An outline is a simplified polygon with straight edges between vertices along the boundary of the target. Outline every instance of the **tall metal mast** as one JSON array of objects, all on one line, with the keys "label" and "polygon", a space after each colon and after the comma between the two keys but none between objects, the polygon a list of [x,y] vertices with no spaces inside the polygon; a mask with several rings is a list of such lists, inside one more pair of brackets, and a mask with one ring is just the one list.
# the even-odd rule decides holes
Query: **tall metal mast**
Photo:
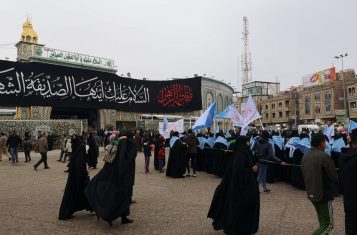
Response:
[{"label": "tall metal mast", "polygon": [[243,17],[243,33],[242,31],[243,37],[242,36],[243,41],[243,45],[244,49],[243,53],[241,57],[241,68],[242,76],[241,81],[242,79],[242,85],[252,81],[252,69],[251,54],[249,50],[249,44],[248,37],[249,33],[248,24],[248,19],[245,15],[245,17]]}]

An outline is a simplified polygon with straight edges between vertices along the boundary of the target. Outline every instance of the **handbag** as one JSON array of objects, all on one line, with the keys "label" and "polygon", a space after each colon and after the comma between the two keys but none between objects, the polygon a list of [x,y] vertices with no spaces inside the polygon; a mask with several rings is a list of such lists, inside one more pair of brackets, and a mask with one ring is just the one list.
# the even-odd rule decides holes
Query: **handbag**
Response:
[{"label": "handbag", "polygon": [[115,159],[118,148],[118,146],[113,144],[110,144],[105,147],[103,162],[104,161],[108,163],[112,163],[114,160]]}]

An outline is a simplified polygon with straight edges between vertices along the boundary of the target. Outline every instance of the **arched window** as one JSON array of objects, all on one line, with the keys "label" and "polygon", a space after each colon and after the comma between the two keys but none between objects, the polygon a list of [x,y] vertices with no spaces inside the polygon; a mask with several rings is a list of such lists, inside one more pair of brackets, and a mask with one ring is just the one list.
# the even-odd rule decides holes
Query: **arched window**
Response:
[{"label": "arched window", "polygon": [[305,99],[305,114],[309,115],[311,113],[310,102],[311,104],[310,100],[310,96],[306,96]]},{"label": "arched window", "polygon": [[213,102],[213,94],[210,92],[208,92],[206,96],[206,105],[205,109],[207,109]]}]

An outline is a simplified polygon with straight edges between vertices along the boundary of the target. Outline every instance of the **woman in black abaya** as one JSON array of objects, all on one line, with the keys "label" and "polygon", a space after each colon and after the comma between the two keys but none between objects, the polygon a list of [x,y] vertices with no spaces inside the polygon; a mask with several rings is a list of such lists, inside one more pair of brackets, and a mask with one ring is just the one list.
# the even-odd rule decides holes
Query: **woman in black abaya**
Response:
[{"label": "woman in black abaya", "polygon": [[74,212],[84,210],[92,211],[92,210],[85,196],[84,191],[85,188],[89,182],[88,172],[86,168],[86,163],[85,159],[86,155],[86,151],[85,146],[78,137],[74,135],[71,140],[72,146],[72,156],[71,160],[68,165],[69,169],[69,173],[63,197],[60,208],[59,215],[59,219],[62,220],[70,219]]},{"label": "woman in black abaya", "polygon": [[258,185],[253,171],[257,171],[257,167],[253,161],[253,157],[249,148],[249,139],[243,136],[237,138],[236,144],[232,161],[232,165],[227,169],[223,178],[220,184],[217,188],[213,197],[208,217],[213,219],[213,225],[215,230],[221,230],[223,229],[226,234],[235,234],[244,235],[253,234],[258,231],[259,223],[260,202]]},{"label": "woman in black abaya", "polygon": [[98,157],[96,149],[96,142],[94,137],[92,133],[90,133],[87,139],[87,143],[89,147],[87,155],[87,159],[88,167],[91,168],[96,169],[97,163],[97,157]]},{"label": "woman in black abaya", "polygon": [[112,226],[112,222],[119,217],[122,217],[122,224],[132,223],[133,221],[127,218],[129,214],[129,208],[131,201],[133,190],[135,170],[136,145],[129,132],[127,134],[128,139],[124,136],[119,138],[120,141],[118,146],[118,150],[115,158],[112,163],[106,163],[102,169],[91,181],[85,189],[85,194],[91,207],[96,214],[98,219],[101,218],[106,221]]},{"label": "woman in black abaya", "polygon": [[187,146],[178,138],[179,134],[178,132],[174,132],[170,140],[170,149],[167,167],[166,171],[166,175],[167,177],[176,178],[184,178],[184,174],[186,169],[186,160]]}]

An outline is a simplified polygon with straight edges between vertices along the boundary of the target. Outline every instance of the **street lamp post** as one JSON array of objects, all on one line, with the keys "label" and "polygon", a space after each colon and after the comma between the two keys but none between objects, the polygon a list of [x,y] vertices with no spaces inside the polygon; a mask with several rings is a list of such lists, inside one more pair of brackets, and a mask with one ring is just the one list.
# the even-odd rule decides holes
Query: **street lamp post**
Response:
[{"label": "street lamp post", "polygon": [[[349,109],[347,105],[346,90],[346,86],[345,79],[343,74],[344,66],[344,57],[347,57],[348,55],[346,52],[345,54],[341,54],[334,57],[336,59],[341,59],[342,64],[341,69],[341,74],[343,82],[344,98],[344,107],[346,114],[346,115],[349,120]],[[349,123],[345,123],[346,125]],[[346,120],[347,122],[347,119]]]}]

